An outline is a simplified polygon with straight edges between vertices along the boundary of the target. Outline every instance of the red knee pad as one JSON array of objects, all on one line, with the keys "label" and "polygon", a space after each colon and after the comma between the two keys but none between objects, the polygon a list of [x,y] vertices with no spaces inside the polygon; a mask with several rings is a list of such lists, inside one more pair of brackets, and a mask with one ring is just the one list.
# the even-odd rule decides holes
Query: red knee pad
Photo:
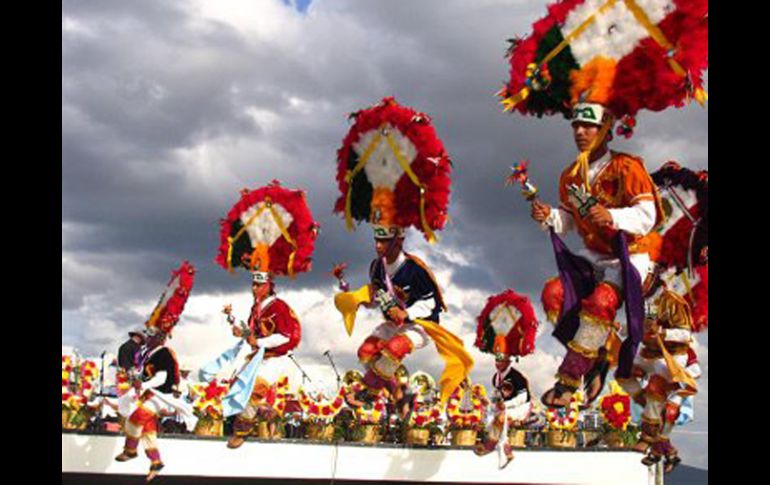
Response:
[{"label": "red knee pad", "polygon": [[145,432],[149,432],[151,428],[155,427],[156,416],[153,413],[142,407],[138,407],[131,415],[128,419],[132,424],[143,427]]},{"label": "red knee pad", "polygon": [[645,389],[645,394],[648,396],[661,401],[665,399],[670,386],[668,382],[662,377],[658,375],[652,375],[649,380],[647,385]]},{"label": "red knee pad", "polygon": [[582,300],[582,312],[592,317],[605,322],[612,323],[615,318],[617,310],[620,306],[621,302],[620,296],[617,290],[611,285],[605,282],[601,282],[596,287],[590,296]]},{"label": "red knee pad", "polygon": [[385,344],[384,340],[374,336],[370,336],[365,340],[359,348],[357,354],[360,361],[364,362],[368,362],[384,348]]},{"label": "red knee pad", "polygon": [[387,341],[384,349],[390,356],[399,361],[401,360],[413,350],[413,345],[410,339],[404,335],[397,335]]},{"label": "red knee pad", "polygon": [[674,424],[676,421],[680,413],[680,406],[670,402],[667,402],[665,407],[664,414],[664,419],[667,423]]},{"label": "red knee pad", "polygon": [[564,295],[564,290],[560,278],[557,276],[546,281],[541,294],[541,301],[545,312],[549,320],[555,323],[562,311]]}]

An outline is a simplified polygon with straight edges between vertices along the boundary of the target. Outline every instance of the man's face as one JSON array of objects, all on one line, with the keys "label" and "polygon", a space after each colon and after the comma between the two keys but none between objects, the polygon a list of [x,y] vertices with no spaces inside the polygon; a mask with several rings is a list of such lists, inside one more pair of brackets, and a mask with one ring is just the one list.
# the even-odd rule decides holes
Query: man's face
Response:
[{"label": "man's face", "polygon": [[587,151],[593,141],[597,137],[600,130],[601,130],[601,126],[590,123],[580,121],[572,122],[573,134],[576,145],[580,152]]},{"label": "man's face", "polygon": [[495,366],[498,371],[501,372],[508,368],[509,367],[511,362],[510,358],[506,358],[508,359],[498,360],[495,361]]},{"label": "man's face", "polygon": [[256,300],[263,300],[269,295],[270,291],[270,283],[253,283],[252,287],[253,295]]},{"label": "man's face", "polygon": [[403,238],[385,239],[381,239],[375,238],[375,248],[378,258],[385,256],[388,261],[393,261],[401,250],[403,243]]},{"label": "man's face", "polygon": [[149,336],[145,340],[145,345],[151,349],[163,344],[165,340],[166,335],[160,332]]}]

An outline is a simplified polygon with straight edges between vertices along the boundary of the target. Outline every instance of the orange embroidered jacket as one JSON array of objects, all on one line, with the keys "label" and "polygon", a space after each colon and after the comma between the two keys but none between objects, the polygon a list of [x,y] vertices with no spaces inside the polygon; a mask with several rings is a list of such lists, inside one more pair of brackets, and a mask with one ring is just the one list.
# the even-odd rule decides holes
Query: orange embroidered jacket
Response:
[{"label": "orange embroidered jacket", "polygon": [[[610,162],[595,177],[590,187],[592,195],[607,209],[627,208],[645,200],[654,201],[656,205],[656,226],[660,223],[663,212],[657,188],[647,172],[641,159],[624,153],[612,152]],[[571,176],[573,165],[569,165],[562,173],[559,184],[560,208],[572,215],[577,231],[587,248],[601,254],[612,255],[612,239],[616,230],[609,228],[599,229],[580,214],[580,201],[571,192],[570,187],[582,187],[582,177],[579,172]],[[628,234],[629,253],[654,253],[661,240],[654,231],[644,235]]]}]

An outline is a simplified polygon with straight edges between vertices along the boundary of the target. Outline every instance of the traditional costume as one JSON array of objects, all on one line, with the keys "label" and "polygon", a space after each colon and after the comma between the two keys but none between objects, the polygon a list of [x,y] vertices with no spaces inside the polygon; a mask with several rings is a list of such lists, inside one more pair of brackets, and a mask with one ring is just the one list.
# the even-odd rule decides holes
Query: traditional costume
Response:
[{"label": "traditional costume", "polygon": [[670,161],[652,175],[661,190],[666,221],[656,229],[655,234],[661,241],[662,250],[655,256],[657,279],[646,298],[647,311],[646,328],[658,327],[663,329],[656,332],[645,332],[642,349],[635,359],[632,378],[619,381],[625,389],[644,405],[642,417],[642,439],[637,449],[651,452],[642,462],[649,465],[665,458],[667,472],[681,461],[669,437],[674,425],[681,421],[680,416],[685,400],[691,401],[697,390],[695,380],[702,374],[691,344],[695,334],[708,326],[708,175],[706,171],[694,172]]},{"label": "traditional costume", "polygon": [[[677,420],[682,399],[698,392],[694,378],[698,375],[697,368],[693,367],[691,344],[692,334],[692,315],[688,303],[678,294],[667,288],[663,288],[654,299],[654,307],[645,321],[645,333],[641,350],[635,359],[632,377],[621,384],[637,401],[644,403],[641,440],[635,449],[645,452],[650,451],[650,455],[644,459],[643,463],[650,465],[665,457],[671,468],[679,462],[676,449],[671,443],[669,437],[670,432]],[[642,387],[642,380],[647,384]]]},{"label": "traditional costume", "polygon": [[475,344],[482,352],[495,354],[497,371],[492,378],[492,385],[495,390],[494,404],[487,425],[486,439],[476,447],[476,454],[483,455],[497,449],[501,468],[505,467],[513,458],[512,448],[508,441],[508,433],[511,426],[520,427],[525,425],[532,411],[531,395],[528,379],[511,365],[511,357],[519,358],[534,352],[536,334],[538,325],[534,311],[528,298],[509,289],[502,293],[491,296],[477,318],[477,335]]},{"label": "traditional costume", "polygon": [[[275,295],[273,279],[274,275],[287,275],[292,277],[297,273],[310,270],[318,224],[314,221],[303,191],[283,188],[276,180],[269,185],[252,191],[242,190],[240,199],[222,222],[221,241],[217,262],[230,272],[235,264],[251,271],[255,299],[247,322],[234,329],[234,334],[241,337],[236,346],[224,352],[219,358],[203,367],[200,372],[201,379],[207,381],[213,378],[225,364],[235,359],[243,343],[247,342],[252,351],[248,354],[242,367],[232,379],[230,389],[223,401],[224,417],[237,415],[233,426],[234,435],[228,442],[229,448],[238,448],[252,431],[258,417],[269,418],[269,407],[264,406],[264,383],[258,385],[258,370],[262,360],[283,356],[295,349],[301,341],[301,326],[298,318],[288,304]],[[236,325],[230,310],[227,306],[225,312],[231,325]]]},{"label": "traditional costume", "polygon": [[146,325],[145,336],[145,344],[139,356],[135,374],[131,377],[133,389],[122,395],[118,403],[118,413],[125,418],[124,430],[126,437],[123,452],[115,457],[116,461],[126,461],[136,457],[139,443],[143,445],[145,452],[151,463],[147,481],[151,481],[164,466],[157,444],[157,438],[159,419],[164,416],[177,415],[182,419],[188,431],[193,430],[196,420],[191,406],[178,393],[179,375],[179,365],[174,351],[165,344],[180,316],[193,285],[195,269],[186,260],[180,268],[172,273],[172,277]]},{"label": "traditional costume", "polygon": [[[252,346],[252,353],[246,357],[246,366],[256,355],[260,349],[264,349],[263,359],[269,359],[283,356],[294,349],[299,345],[301,337],[301,328],[299,320],[287,303],[272,295],[261,303],[261,308],[257,308],[261,302],[255,301],[249,320],[249,330],[252,336],[246,338]],[[262,379],[257,377],[247,404],[243,410],[237,416],[233,425],[234,434],[238,437],[245,437],[252,433],[257,420],[268,420],[275,416],[272,408],[266,401],[269,385]]]},{"label": "traditional costume", "polygon": [[401,251],[393,263],[388,263],[376,258],[370,265],[370,285],[373,293],[386,299],[390,288],[404,305],[408,318],[405,322],[396,322],[389,318],[384,310],[385,322],[381,323],[364,341],[357,351],[359,360],[367,370],[364,376],[364,383],[371,389],[380,389],[385,387],[392,391],[396,385],[395,373],[407,355],[416,350],[426,347],[431,340],[424,328],[415,322],[419,319],[439,324],[439,313],[446,308],[439,288],[429,268],[418,257]]},{"label": "traditional costume", "polygon": [[[447,219],[451,164],[428,116],[398,104],[393,98],[385,98],[380,104],[350,115],[355,121],[338,152],[338,182],[341,193],[334,210],[344,214],[347,227],[353,230],[353,220],[370,222],[373,226],[375,239],[388,244],[386,253],[390,253],[394,244],[400,244],[409,225],[420,229],[430,243],[436,241],[434,231],[443,228]],[[396,389],[395,371],[407,355],[433,341],[447,365],[440,382],[443,402],[466,377],[473,362],[460,339],[438,325],[440,312],[446,309],[439,286],[427,265],[416,256],[400,251],[389,260],[385,257],[374,260],[370,266],[370,284],[354,292],[345,292],[335,296],[335,305],[343,314],[347,331],[352,333],[356,310],[361,303],[370,307],[379,306],[385,320],[359,347],[358,356],[366,371],[364,381],[373,392],[386,388],[392,392]],[[391,316],[393,307],[406,313],[404,321],[397,321]]]},{"label": "traditional costume", "polygon": [[[563,390],[574,392],[581,384],[582,379],[595,364],[601,348],[605,346],[612,330],[617,330],[616,314],[624,300],[628,303],[627,312],[637,312],[629,321],[632,326],[637,323],[643,281],[651,275],[652,265],[650,255],[655,238],[649,233],[662,220],[657,189],[640,159],[621,153],[608,151],[605,155],[591,163],[588,172],[590,190],[586,190],[580,175],[568,167],[563,173],[559,184],[560,207],[551,211],[544,224],[551,228],[558,258],[571,259],[586,272],[584,280],[592,289],[585,289],[585,295],[573,309],[577,314],[571,322],[564,318],[563,305],[564,283],[561,276],[548,281],[543,289],[542,298],[545,311],[551,321],[558,323],[555,334],[569,349],[558,371],[559,382],[554,390],[557,395]],[[608,228],[597,228],[586,219],[585,207],[589,203],[597,203],[606,207],[612,218],[612,226]],[[571,231],[576,230],[583,241],[585,248],[572,257],[556,235]],[[589,122],[584,114],[589,109],[600,112],[603,107],[586,103],[576,106],[575,121]],[[632,354],[636,329],[630,329],[626,355]],[[596,124],[601,124],[602,116],[591,117]]]},{"label": "traditional costume", "polygon": [[[563,173],[559,181],[560,207],[550,211],[545,224],[550,230],[560,276],[547,282],[542,297],[547,315],[557,323],[554,334],[569,350],[559,369],[557,385],[542,398],[546,405],[564,405],[594,364],[614,325],[617,309],[626,303],[627,336],[619,349],[617,377],[628,378],[641,337],[644,312],[641,286],[651,269],[656,240],[650,233],[662,219],[659,194],[639,157],[612,151],[594,157],[595,149],[602,146],[615,121],[620,120],[616,134],[629,137],[635,124],[634,115],[643,108],[658,111],[693,98],[703,106],[707,96],[702,87],[702,73],[707,68],[708,1],[694,0],[674,4],[664,1],[641,4],[635,0],[562,0],[549,6],[549,15],[535,23],[530,37],[513,39],[509,52],[511,71],[510,82],[499,92],[505,109],[538,116],[560,113],[576,122],[602,126],[594,140]],[[590,209],[598,203],[610,212],[610,227],[595,227],[587,218]],[[574,229],[583,241],[584,249],[573,255],[557,235]]]}]

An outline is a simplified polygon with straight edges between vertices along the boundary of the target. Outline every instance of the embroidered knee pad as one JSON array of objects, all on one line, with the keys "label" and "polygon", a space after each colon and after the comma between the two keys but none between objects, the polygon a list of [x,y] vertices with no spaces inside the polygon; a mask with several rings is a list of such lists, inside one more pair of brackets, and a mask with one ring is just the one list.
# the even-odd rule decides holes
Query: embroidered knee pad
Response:
[{"label": "embroidered knee pad", "polygon": [[645,389],[645,393],[648,399],[653,399],[657,401],[665,401],[669,385],[669,383],[661,376],[656,374],[651,376]]},{"label": "embroidered knee pad", "polygon": [[407,336],[402,334],[403,335],[397,335],[388,340],[383,349],[382,352],[387,353],[394,359],[400,361],[414,349],[414,346],[412,342]]},{"label": "embroidered knee pad", "polygon": [[680,406],[670,402],[667,402],[665,406],[664,415],[664,421],[671,424],[675,423],[680,413]]},{"label": "embroidered knee pad", "polygon": [[582,300],[581,305],[581,320],[585,319],[589,319],[605,325],[611,325],[615,318],[617,310],[620,306],[621,300],[619,291],[612,285],[606,282],[600,282],[595,288],[590,296]]},{"label": "embroidered knee pad", "polygon": [[381,351],[385,344],[384,340],[370,335],[362,344],[359,348],[357,354],[361,363],[368,363]]},{"label": "embroidered knee pad", "polygon": [[549,321],[555,324],[561,313],[563,303],[564,293],[560,278],[557,276],[546,281],[541,294],[541,300],[544,310]]}]

